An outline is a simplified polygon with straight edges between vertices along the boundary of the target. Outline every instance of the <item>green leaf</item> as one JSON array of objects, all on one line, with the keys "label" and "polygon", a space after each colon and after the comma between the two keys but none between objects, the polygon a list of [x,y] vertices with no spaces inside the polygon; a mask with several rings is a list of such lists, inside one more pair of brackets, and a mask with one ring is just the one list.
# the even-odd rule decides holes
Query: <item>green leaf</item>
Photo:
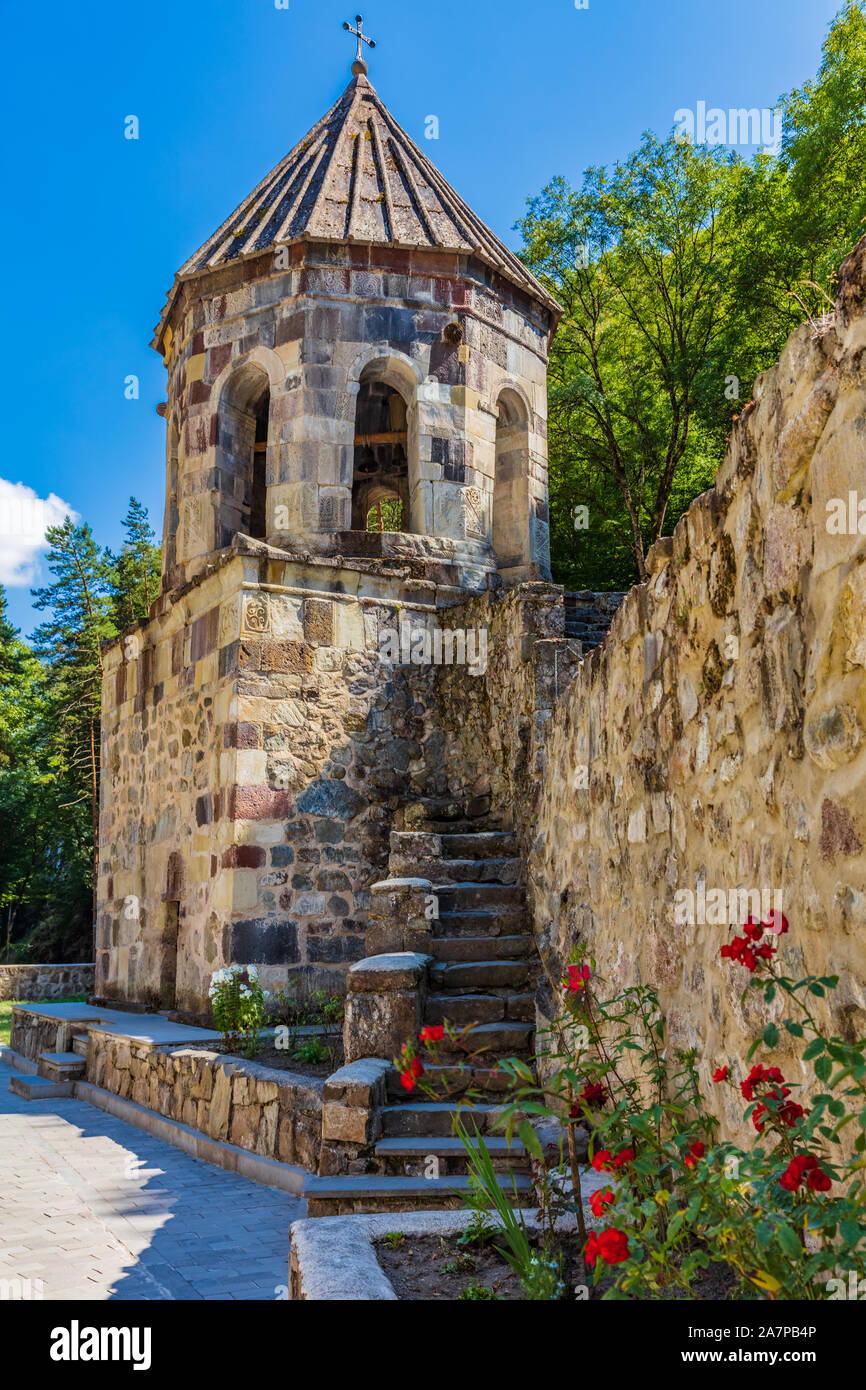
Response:
[{"label": "green leaf", "polygon": [[802,1055],[802,1060],[809,1061],[825,1052],[825,1043],[823,1038],[818,1037],[808,1044]]},{"label": "green leaf", "polygon": [[790,1034],[796,1037],[802,1037],[804,1034],[803,1026],[798,1022],[790,1020],[785,1020],[785,1027]]},{"label": "green leaf", "polygon": [[763,1035],[763,1040],[767,1047],[772,1049],[777,1046],[779,1039],[779,1029],[775,1023],[770,1023],[765,1027]]},{"label": "green leaf", "polygon": [[832,1071],[832,1061],[827,1055],[816,1057],[814,1064],[814,1070],[815,1074],[820,1081],[824,1082],[828,1081]]},{"label": "green leaf", "polygon": [[519,1123],[517,1130],[520,1140],[531,1155],[539,1161],[543,1161],[544,1155],[542,1146],[535,1130],[529,1121],[525,1120]]},{"label": "green leaf", "polygon": [[853,1251],[859,1244],[863,1237],[863,1231],[859,1223],[851,1218],[844,1218],[839,1225],[840,1232],[848,1247]]},{"label": "green leaf", "polygon": [[780,1224],[776,1231],[776,1236],[778,1243],[784,1252],[790,1259],[799,1261],[803,1254],[803,1248],[794,1230],[786,1224]]}]

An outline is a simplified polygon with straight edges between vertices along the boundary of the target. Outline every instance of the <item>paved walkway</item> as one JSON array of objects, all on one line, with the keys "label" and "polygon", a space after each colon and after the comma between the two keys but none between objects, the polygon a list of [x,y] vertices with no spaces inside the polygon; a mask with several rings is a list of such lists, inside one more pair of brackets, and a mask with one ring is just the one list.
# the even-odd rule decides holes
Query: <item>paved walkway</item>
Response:
[{"label": "paved walkway", "polygon": [[11,1296],[3,1280],[41,1280],[44,1300],[174,1300],[201,1299],[272,1300],[286,1297],[289,1222],[303,1215],[303,1201],[203,1163],[86,1103],[72,1099],[27,1102],[8,1091],[10,1068],[0,1063],[0,1298]]}]

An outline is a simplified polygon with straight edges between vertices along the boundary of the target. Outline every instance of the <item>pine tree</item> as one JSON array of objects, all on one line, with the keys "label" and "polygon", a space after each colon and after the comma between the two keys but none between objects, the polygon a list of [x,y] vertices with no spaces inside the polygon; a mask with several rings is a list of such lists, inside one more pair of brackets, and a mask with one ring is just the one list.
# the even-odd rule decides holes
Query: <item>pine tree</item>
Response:
[{"label": "pine tree", "polygon": [[103,667],[100,643],[116,635],[110,588],[112,569],[110,553],[98,547],[87,524],[76,526],[68,516],[61,525],[49,528],[45,535],[50,548],[46,563],[55,580],[49,585],[32,591],[34,608],[51,612],[33,635],[34,647],[45,663],[50,682],[51,702],[48,724],[57,779],[65,795],[63,809],[89,802],[92,839],[90,860],[94,902],[98,861],[99,757],[99,726]]},{"label": "pine tree", "polygon": [[150,524],[147,509],[134,497],[130,497],[128,510],[123,521],[126,539],[119,553],[112,558],[110,583],[113,619],[118,631],[123,631],[137,621],[146,618],[151,604],[159,593],[161,566],[161,553]]}]

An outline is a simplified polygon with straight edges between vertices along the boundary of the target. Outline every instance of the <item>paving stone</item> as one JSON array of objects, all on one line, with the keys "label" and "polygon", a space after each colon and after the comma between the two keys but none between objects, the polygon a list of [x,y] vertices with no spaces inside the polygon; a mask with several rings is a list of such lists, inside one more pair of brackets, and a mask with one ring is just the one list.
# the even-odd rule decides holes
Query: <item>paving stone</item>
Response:
[{"label": "paving stone", "polygon": [[255,1300],[274,1298],[273,1290],[286,1284],[288,1231],[291,1221],[303,1214],[304,1202],[279,1191],[218,1170],[83,1102],[64,1097],[29,1102],[7,1089],[13,1071],[0,1063],[0,1269],[4,1278],[42,1279],[45,1300]]}]

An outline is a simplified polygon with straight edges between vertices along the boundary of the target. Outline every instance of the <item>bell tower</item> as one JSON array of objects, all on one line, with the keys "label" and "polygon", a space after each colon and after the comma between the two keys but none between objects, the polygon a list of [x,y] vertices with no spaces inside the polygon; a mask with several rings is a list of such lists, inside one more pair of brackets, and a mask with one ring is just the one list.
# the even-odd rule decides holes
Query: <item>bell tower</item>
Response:
[{"label": "bell tower", "polygon": [[428,624],[474,595],[549,576],[546,445],[546,353],[560,313],[556,302],[459,197],[390,114],[368,79],[361,20],[351,82],[335,104],[178,272],[153,339],[168,372],[164,586],[148,620],[105,651],[96,994],[201,1016],[212,971],[229,962],[256,964],[268,989],[299,975],[312,987],[340,988],[348,965],[364,956],[371,885],[383,877],[394,818],[428,775],[442,777],[435,679],[383,654],[406,617]]},{"label": "bell tower", "polygon": [[360,22],[352,80],[337,102],[178,272],[153,341],[168,367],[168,434],[166,588],[190,581],[241,535],[284,551],[346,556],[405,555],[440,565],[447,554],[455,588],[478,589],[497,573],[505,583],[549,576],[546,456],[546,372],[548,343],[560,311],[551,296],[463,202],[387,110],[368,78]]}]

